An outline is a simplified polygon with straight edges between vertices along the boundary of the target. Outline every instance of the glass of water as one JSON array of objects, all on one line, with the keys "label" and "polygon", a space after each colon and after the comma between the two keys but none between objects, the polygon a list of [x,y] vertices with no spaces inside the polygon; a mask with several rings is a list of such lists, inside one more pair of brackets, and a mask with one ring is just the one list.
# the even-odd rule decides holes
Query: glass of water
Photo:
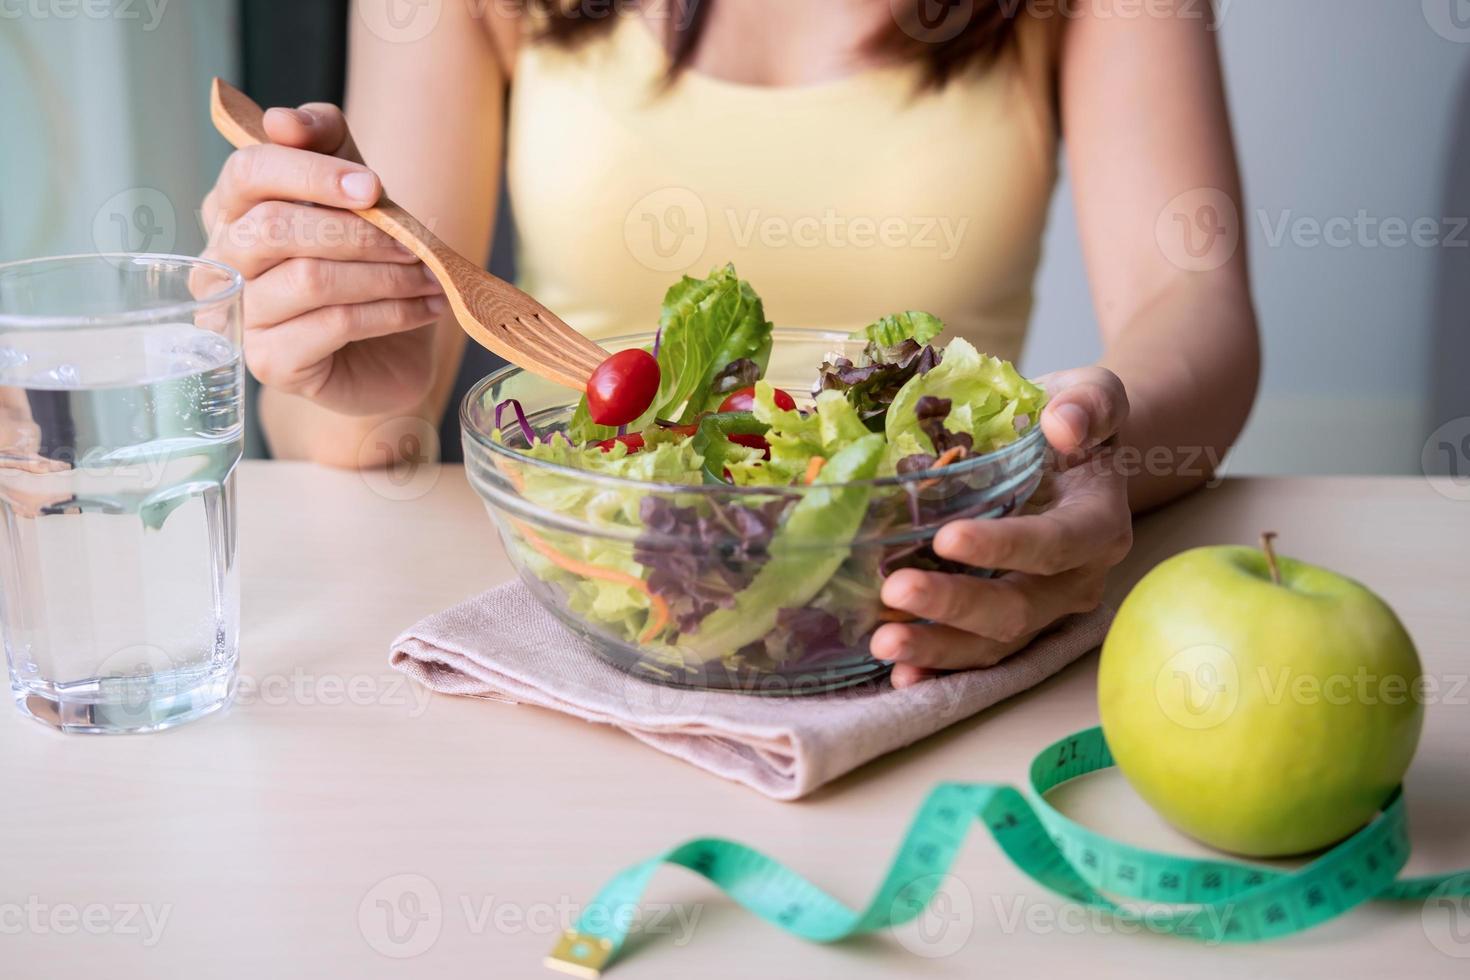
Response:
[{"label": "glass of water", "polygon": [[22,712],[65,732],[153,732],[208,714],[229,702],[237,660],[238,618],[233,474],[242,453],[241,276],[226,266],[200,259],[161,255],[95,254],[0,264],[0,621],[13,695]]}]

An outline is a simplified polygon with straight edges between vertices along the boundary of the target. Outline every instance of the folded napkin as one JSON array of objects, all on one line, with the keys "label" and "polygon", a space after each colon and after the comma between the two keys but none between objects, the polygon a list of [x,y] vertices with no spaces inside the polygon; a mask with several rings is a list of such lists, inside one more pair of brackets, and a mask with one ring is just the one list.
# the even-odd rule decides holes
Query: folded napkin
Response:
[{"label": "folded napkin", "polygon": [[668,687],[647,682],[608,665],[581,639],[544,610],[518,581],[489,591],[417,623],[392,644],[392,665],[435,691],[543,706],[593,722],[617,726],[647,744],[776,799],[793,800],[875,758],[916,741],[1042,681],[1102,642],[1110,619],[1106,608],[1065,619],[1022,651],[993,668],[953,673],[896,691],[885,679],[824,694],[795,697],[769,697]]}]

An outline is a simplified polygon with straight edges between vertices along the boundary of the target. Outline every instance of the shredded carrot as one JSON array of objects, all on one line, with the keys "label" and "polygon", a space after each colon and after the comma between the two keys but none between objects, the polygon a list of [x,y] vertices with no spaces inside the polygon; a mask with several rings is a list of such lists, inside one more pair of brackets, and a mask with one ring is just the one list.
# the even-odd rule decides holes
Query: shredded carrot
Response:
[{"label": "shredded carrot", "polygon": [[935,468],[941,468],[949,465],[966,454],[963,446],[956,445],[947,450],[938,457],[935,464]]},{"label": "shredded carrot", "polygon": [[[938,469],[947,466],[966,455],[966,451],[963,446],[956,445],[943,452],[936,460],[932,469]],[[935,485],[939,482],[939,478],[931,478],[918,484],[921,489],[926,489]]]},{"label": "shredded carrot", "polygon": [[900,623],[916,621],[918,617],[906,611],[893,609],[885,606],[880,610],[879,617],[880,621],[888,623]]},{"label": "shredded carrot", "polygon": [[499,471],[505,476],[518,493],[523,493],[525,489],[524,479],[517,468],[503,461],[495,461],[494,464]]},{"label": "shredded carrot", "polygon": [[569,557],[559,552],[524,523],[511,519],[513,523],[524,538],[536,551],[555,564],[568,571],[585,577],[618,583],[633,588],[648,597],[652,616],[649,624],[639,638],[640,642],[648,642],[660,633],[668,623],[670,616],[668,605],[662,596],[652,592],[643,580],[623,572],[598,566]]},{"label": "shredded carrot", "polygon": [[814,483],[817,477],[821,471],[826,461],[822,456],[813,456],[809,461],[802,482],[807,485]]}]

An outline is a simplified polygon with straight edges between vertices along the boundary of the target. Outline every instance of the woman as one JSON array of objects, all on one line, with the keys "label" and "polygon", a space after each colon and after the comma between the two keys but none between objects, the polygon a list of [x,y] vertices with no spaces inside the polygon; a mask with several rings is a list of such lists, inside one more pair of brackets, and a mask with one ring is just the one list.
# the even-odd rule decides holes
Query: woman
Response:
[{"label": "woman", "polygon": [[[940,671],[993,665],[1058,618],[1098,603],[1106,573],[1131,546],[1131,516],[1201,484],[1241,430],[1254,396],[1260,360],[1244,260],[1233,221],[1240,193],[1211,23],[1190,0],[1161,3],[879,0],[647,0],[637,8],[587,0],[578,9],[562,4],[428,4],[404,27],[363,6],[353,18],[348,97],[352,134],[337,108],[319,103],[266,114],[270,144],[233,153],[204,204],[211,255],[246,275],[246,361],[265,387],[260,416],[275,455],[353,466],[366,432],[420,427],[445,413],[465,343],[432,277],[408,253],[344,209],[372,204],[384,187],[469,258],[486,260],[503,160],[519,229],[522,285],[580,329],[598,337],[647,329],[675,275],[733,260],[780,322],[850,329],[892,309],[929,309],[981,348],[1012,359],[1020,352],[1062,136],[1105,354],[1098,363],[1050,375],[1042,429],[1060,461],[1037,514],[950,524],[937,533],[935,551],[950,559],[1009,571],[990,581],[903,569],[883,583],[884,602],[934,624],[886,624],[872,638],[873,655],[894,662],[893,683],[904,687]],[[1176,220],[1190,233],[1194,202],[1210,202],[1227,247],[1193,253],[1167,238]]]}]

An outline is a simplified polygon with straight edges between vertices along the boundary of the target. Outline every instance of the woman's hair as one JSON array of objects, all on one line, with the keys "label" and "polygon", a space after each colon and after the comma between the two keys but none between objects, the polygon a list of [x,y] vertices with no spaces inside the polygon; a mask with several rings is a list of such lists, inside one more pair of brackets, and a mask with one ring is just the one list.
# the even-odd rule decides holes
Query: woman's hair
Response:
[{"label": "woman's hair", "polygon": [[[1007,47],[1014,37],[1016,21],[1024,5],[1004,0],[888,0],[894,15],[892,23],[869,38],[865,46],[868,53],[893,61],[922,61],[925,65],[925,82],[937,89],[966,67],[990,65]],[[540,27],[538,38],[570,48],[607,30],[630,5],[626,0],[528,0],[532,11],[539,15]],[[672,81],[692,61],[714,0],[664,0],[666,29],[664,41],[670,60],[668,78]]]}]

